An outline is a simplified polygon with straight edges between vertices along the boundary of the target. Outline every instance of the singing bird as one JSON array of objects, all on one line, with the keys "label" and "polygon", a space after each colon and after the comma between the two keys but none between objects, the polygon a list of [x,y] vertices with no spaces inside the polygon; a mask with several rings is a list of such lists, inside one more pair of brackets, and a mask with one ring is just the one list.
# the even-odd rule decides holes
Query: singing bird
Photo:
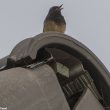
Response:
[{"label": "singing bird", "polygon": [[66,23],[64,18],[61,13],[62,8],[63,10],[62,6],[63,4],[59,6],[55,6],[51,7],[44,21],[44,25],[43,32],[48,32],[52,31],[57,32],[64,33],[66,29]]}]

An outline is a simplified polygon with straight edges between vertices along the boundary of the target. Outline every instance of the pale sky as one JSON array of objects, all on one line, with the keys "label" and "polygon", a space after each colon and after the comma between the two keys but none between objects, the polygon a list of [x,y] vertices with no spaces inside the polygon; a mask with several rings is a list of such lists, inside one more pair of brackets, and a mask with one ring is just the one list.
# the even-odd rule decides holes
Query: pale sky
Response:
[{"label": "pale sky", "polygon": [[0,0],[0,58],[4,57],[9,54],[15,45],[22,40],[29,37],[32,37],[42,32],[43,24],[44,19],[47,14],[50,7],[55,5],[59,5],[63,4],[64,9],[63,9],[62,13],[64,16],[66,20],[67,24],[67,29],[66,34],[71,36],[81,42],[85,45],[97,55],[99,59],[103,62],[109,71],[110,71],[110,45],[109,47],[110,41],[110,0],[38,0]]}]

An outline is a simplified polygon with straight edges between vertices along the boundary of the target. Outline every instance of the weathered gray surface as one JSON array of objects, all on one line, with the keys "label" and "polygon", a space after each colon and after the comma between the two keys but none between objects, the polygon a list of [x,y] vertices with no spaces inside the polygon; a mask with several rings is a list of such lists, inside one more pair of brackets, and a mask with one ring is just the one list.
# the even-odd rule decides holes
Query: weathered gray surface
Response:
[{"label": "weathered gray surface", "polygon": [[7,107],[8,110],[70,110],[67,103],[62,91],[59,85],[58,81],[54,72],[48,65],[44,65],[32,70],[30,70],[22,68],[16,68],[8,70],[6,70],[2,72],[0,72],[0,106],[3,107]]},{"label": "weathered gray surface", "polygon": [[6,65],[8,56],[5,57],[1,59],[0,60],[0,69],[1,67]]},{"label": "weathered gray surface", "polygon": [[[28,56],[33,59],[35,59],[38,51],[39,51],[39,49],[43,47],[48,45],[48,47],[61,49],[65,51],[79,59],[83,64],[85,68],[87,68],[88,71],[94,80],[95,84],[101,94],[103,89],[103,93],[104,99],[107,104],[107,106],[110,106],[110,94],[109,96],[110,90],[110,75],[108,71],[98,58],[95,56],[93,52],[92,52],[85,46],[81,43],[74,39],[64,34],[59,33],[55,33],[51,32],[49,33],[42,33],[32,38],[27,39],[23,41],[17,45],[16,46],[12,51],[9,57],[13,59],[14,61],[18,61],[19,59],[26,58]],[[99,83],[102,82],[104,83]]]},{"label": "weathered gray surface", "polygon": [[96,98],[91,92],[88,88],[80,99],[77,104],[74,108],[73,110],[105,110]]},{"label": "weathered gray surface", "polygon": [[[15,61],[14,64],[17,61],[23,61],[23,58],[25,63],[25,57],[29,57],[33,60],[35,60],[37,54],[42,47],[48,47],[52,49],[55,48],[60,49],[70,54],[82,62],[83,65],[87,70],[90,74],[94,81],[96,86],[99,91],[100,94],[103,94],[103,98],[106,105],[108,108],[110,105],[110,75],[108,71],[98,58],[85,46],[76,40],[64,34],[58,33],[49,32],[51,33],[42,33],[34,37],[26,39],[22,41],[18,44],[15,47],[12,51],[8,58],[10,58]],[[55,51],[56,56],[60,57],[58,58],[60,59],[61,57]],[[7,72],[9,71],[11,70],[7,70]],[[15,67],[14,65],[13,67]]]}]

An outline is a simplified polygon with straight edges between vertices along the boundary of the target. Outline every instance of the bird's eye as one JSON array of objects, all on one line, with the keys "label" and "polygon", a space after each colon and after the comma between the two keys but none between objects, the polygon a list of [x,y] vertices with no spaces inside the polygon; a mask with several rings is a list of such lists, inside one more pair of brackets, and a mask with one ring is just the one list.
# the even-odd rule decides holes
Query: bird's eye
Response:
[{"label": "bird's eye", "polygon": [[59,9],[58,6],[55,10],[56,11],[60,10]]},{"label": "bird's eye", "polygon": [[59,10],[60,12],[60,8],[58,7],[54,10],[58,12]]}]

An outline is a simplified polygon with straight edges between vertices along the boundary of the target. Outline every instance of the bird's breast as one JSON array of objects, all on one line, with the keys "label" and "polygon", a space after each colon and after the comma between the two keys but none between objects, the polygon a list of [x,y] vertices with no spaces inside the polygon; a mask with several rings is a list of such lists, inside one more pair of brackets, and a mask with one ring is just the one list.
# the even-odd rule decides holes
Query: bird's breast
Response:
[{"label": "bird's breast", "polygon": [[43,31],[46,32],[52,31],[64,33],[66,28],[66,25],[62,23],[63,24],[58,24],[53,21],[46,21],[48,22],[44,23],[44,27]]}]

